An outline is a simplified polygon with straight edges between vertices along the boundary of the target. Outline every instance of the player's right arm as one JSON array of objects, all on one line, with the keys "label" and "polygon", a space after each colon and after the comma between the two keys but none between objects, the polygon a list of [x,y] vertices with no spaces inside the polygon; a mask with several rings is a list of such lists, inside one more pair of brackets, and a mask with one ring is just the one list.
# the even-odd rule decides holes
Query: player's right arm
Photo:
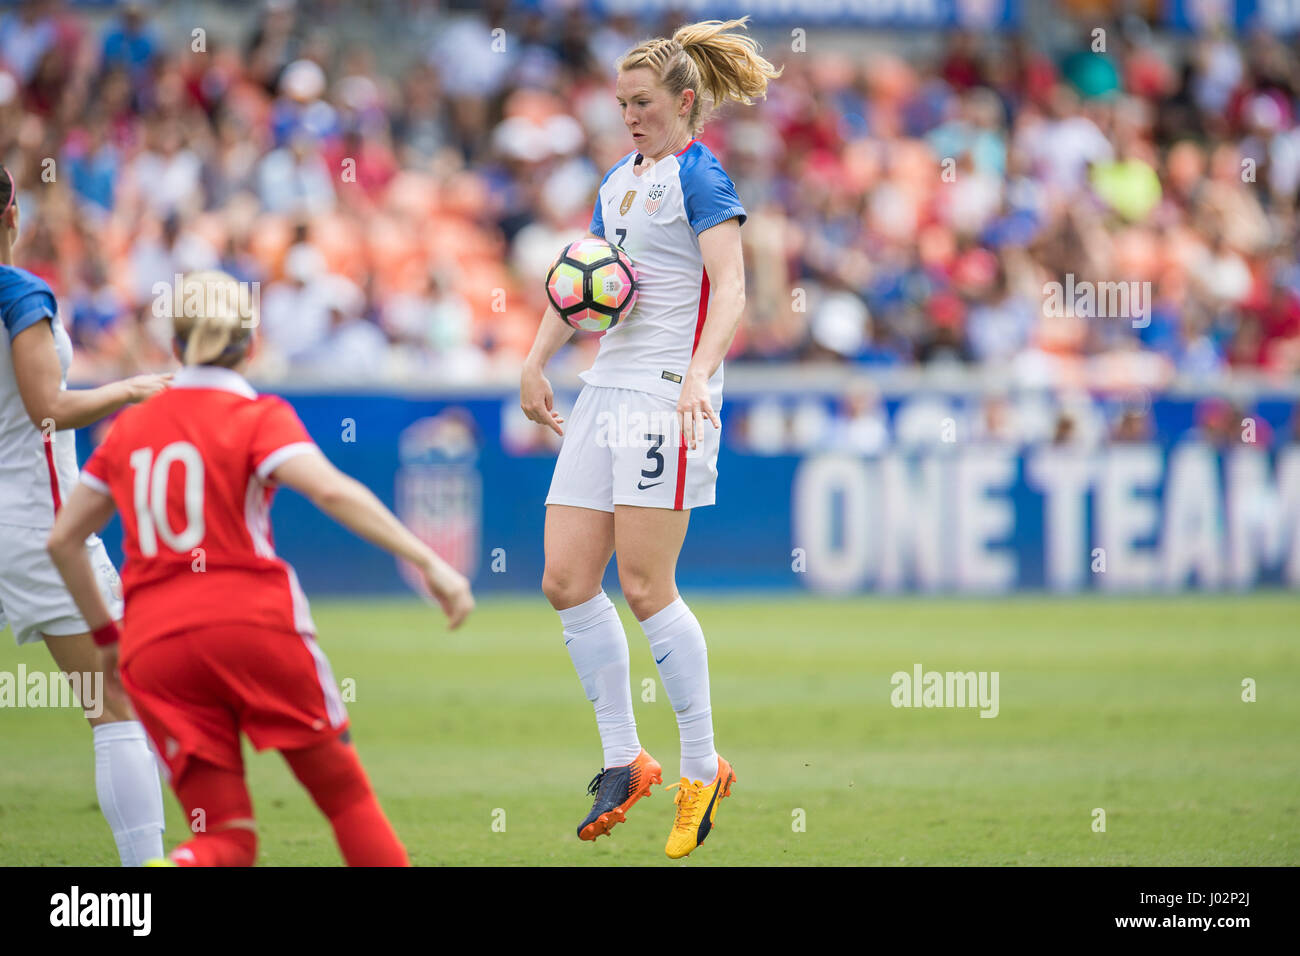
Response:
[{"label": "player's right arm", "polygon": [[340,471],[321,454],[298,454],[286,460],[269,473],[273,480],[302,494],[323,512],[358,535],[417,567],[446,614],[451,629],[457,628],[474,608],[475,604],[468,580],[407,529],[371,491],[359,482]]},{"label": "player's right arm", "polygon": [[124,405],[140,402],[166,387],[172,378],[171,374],[146,374],[87,390],[66,390],[62,388],[62,372],[50,322],[39,321],[18,333],[11,341],[11,353],[17,387],[27,415],[37,428],[47,428],[51,422],[54,430],[84,427],[116,411]]},{"label": "player's right arm", "polygon": [[560,426],[564,420],[553,408],[554,398],[552,388],[543,371],[547,362],[572,335],[575,330],[560,318],[553,308],[548,306],[540,324],[534,342],[524,363],[521,379],[521,408],[528,419],[551,428],[558,434],[564,435]]},{"label": "player's right arm", "polygon": [[[528,419],[551,428],[558,434],[563,435],[561,425],[564,420],[553,408],[553,391],[543,372],[546,363],[573,334],[575,329],[562,320],[549,304],[529,353],[524,362],[521,379],[521,408]],[[603,238],[603,222],[597,201],[591,227],[586,236],[593,238]]]}]

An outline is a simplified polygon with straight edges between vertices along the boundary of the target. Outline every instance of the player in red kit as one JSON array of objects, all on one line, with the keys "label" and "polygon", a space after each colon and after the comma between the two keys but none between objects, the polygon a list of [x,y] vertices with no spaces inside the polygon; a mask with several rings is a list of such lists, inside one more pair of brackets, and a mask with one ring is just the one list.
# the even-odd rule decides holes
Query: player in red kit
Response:
[{"label": "player in red kit", "polygon": [[[316,642],[310,609],[292,568],[275,554],[268,517],[275,486],[290,486],[354,532],[418,567],[455,629],[474,607],[468,581],[407,530],[364,486],[335,469],[318,449],[290,405],[276,396],[259,396],[243,377],[254,344],[250,317],[239,313],[238,285],[231,276],[209,271],[184,277],[182,302],[174,321],[177,355],[184,362],[169,391],[120,415],[83,469],[81,482],[60,511],[49,540],[49,552],[103,651],[107,670],[119,666],[123,684],[169,774],[170,782],[189,819],[202,808],[206,828],[169,854],[177,865],[226,866],[253,864],[257,850],[253,816],[240,750],[241,731],[258,749],[277,748],[329,820],[348,865],[408,865],[406,853],[380,807],[349,739],[347,715],[328,662]],[[107,522],[115,510],[121,512],[126,560],[122,574],[126,605],[120,637],[96,586],[82,542]]]}]

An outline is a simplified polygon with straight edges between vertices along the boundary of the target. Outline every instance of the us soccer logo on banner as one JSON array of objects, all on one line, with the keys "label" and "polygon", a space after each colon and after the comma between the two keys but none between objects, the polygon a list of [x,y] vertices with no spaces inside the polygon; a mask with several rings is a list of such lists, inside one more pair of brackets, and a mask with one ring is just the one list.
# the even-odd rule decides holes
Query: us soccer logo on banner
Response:
[{"label": "us soccer logo on banner", "polygon": [[[395,480],[395,511],[403,523],[458,571],[472,579],[478,566],[482,518],[481,476],[477,466],[478,442],[471,417],[463,409],[449,408],[436,416],[418,420],[402,431],[399,440],[399,466]],[[408,584],[419,593],[429,596],[418,570],[399,559],[399,571]]]}]

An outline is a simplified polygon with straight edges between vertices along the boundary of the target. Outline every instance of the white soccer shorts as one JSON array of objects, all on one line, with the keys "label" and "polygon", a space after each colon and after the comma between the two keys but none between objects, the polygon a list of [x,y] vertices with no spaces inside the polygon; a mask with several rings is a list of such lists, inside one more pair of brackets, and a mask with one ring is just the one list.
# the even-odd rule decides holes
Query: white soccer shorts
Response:
[{"label": "white soccer shorts", "polygon": [[695,450],[681,447],[675,401],[640,390],[585,385],[564,425],[564,436],[546,502],[613,512],[615,504],[681,510],[714,504],[720,434],[705,418],[702,435]]},{"label": "white soccer shorts", "polygon": [[[19,645],[40,640],[42,635],[63,636],[88,632],[88,627],[46,551],[49,529],[41,529],[0,525],[0,631],[7,618]],[[114,620],[121,620],[123,612],[122,584],[99,536],[91,535],[86,544],[101,593]]]}]

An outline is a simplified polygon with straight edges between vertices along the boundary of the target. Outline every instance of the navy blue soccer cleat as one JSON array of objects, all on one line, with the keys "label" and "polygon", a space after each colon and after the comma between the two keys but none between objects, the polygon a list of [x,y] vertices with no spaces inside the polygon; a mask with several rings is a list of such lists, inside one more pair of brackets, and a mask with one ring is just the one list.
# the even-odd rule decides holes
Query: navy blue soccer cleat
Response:
[{"label": "navy blue soccer cleat", "polygon": [[581,840],[593,841],[602,834],[608,834],[614,826],[625,821],[626,813],[637,800],[650,794],[651,785],[662,783],[661,766],[643,748],[635,760],[626,765],[601,770],[588,785],[588,793],[596,795],[593,807],[576,832]]}]

